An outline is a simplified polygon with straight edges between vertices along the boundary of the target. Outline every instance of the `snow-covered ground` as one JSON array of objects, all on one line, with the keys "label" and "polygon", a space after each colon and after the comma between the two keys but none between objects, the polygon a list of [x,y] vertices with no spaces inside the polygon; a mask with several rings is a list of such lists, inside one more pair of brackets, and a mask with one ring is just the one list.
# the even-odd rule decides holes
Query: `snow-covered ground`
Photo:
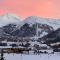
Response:
[{"label": "snow-covered ground", "polygon": [[8,60],[60,60],[60,53],[57,53],[53,54],[46,54],[34,55],[29,55],[21,54],[23,55],[19,54],[4,54],[5,59]]}]

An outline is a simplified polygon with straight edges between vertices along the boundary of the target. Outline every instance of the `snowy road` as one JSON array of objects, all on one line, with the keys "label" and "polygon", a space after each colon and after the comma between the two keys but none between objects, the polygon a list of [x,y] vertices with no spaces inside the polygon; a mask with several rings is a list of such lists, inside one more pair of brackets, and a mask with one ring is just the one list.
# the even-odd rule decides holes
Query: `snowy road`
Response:
[{"label": "snowy road", "polygon": [[60,60],[60,54],[48,54],[50,55],[46,54],[34,55],[26,55],[22,54],[24,55],[18,54],[4,54],[5,59],[8,60]]}]

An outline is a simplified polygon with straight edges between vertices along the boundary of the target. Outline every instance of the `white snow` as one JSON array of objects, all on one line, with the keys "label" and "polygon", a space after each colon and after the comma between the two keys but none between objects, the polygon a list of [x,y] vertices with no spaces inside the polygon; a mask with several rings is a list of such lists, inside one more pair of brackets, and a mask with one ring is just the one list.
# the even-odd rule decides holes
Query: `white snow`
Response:
[{"label": "white snow", "polygon": [[23,54],[24,55],[18,54],[4,54],[5,59],[8,60],[60,60],[60,53],[56,54],[58,53],[54,54],[48,54],[50,55],[46,54],[34,55],[25,55]]},{"label": "white snow", "polygon": [[10,48],[25,48],[21,46],[16,47],[8,46],[0,46],[0,50],[1,49],[7,48],[5,49]]},{"label": "white snow", "polygon": [[56,31],[57,28],[60,28],[60,19],[57,19],[45,18],[35,16],[31,16],[27,18],[23,21],[26,23],[32,24],[31,25],[35,23],[46,24],[53,27]]},{"label": "white snow", "polygon": [[60,19],[54,19],[48,18],[50,19],[46,18],[45,18],[34,16],[27,17],[27,18],[23,20],[16,16],[16,15],[9,13],[6,14],[1,16],[0,17],[0,27],[4,26],[8,24],[13,23],[23,25],[25,23],[27,23],[31,25],[35,23],[46,24],[53,27],[56,31],[57,28],[60,28]]},{"label": "white snow", "polygon": [[60,44],[60,42],[58,42],[50,44],[51,46],[58,45]]},{"label": "white snow", "polygon": [[44,31],[44,32],[41,33],[43,34],[40,34],[40,37],[42,37],[48,34],[48,33]]},{"label": "white snow", "polygon": [[20,18],[13,14],[7,13],[9,14],[7,14],[0,16],[0,27],[4,26],[8,24],[19,24],[17,25],[22,24],[22,22]]}]

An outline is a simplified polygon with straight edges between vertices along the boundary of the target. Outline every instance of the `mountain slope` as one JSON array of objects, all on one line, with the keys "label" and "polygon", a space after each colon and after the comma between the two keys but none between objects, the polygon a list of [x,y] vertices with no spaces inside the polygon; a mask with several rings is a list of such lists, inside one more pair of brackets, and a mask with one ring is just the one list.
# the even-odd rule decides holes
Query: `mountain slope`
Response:
[{"label": "mountain slope", "polygon": [[0,17],[0,27],[4,26],[8,24],[17,24],[18,26],[18,24],[22,25],[22,23],[21,19],[16,16],[13,14],[6,14],[1,16]]},{"label": "mountain slope", "polygon": [[[0,17],[0,27],[2,27],[5,33],[7,33],[7,34],[12,34],[12,35],[15,35],[15,34],[20,36],[21,35],[29,34],[32,33],[33,35],[35,35],[35,36],[38,35],[39,37],[42,37],[52,32],[52,31],[57,30],[60,27],[60,22],[59,19],[56,20],[56,19],[47,19],[47,18],[41,18],[41,17],[37,17],[37,16],[31,16],[22,21],[21,20],[19,17],[15,16],[14,14],[7,14]],[[26,26],[25,27],[23,27],[26,23],[29,24],[29,27]],[[32,33],[31,28],[33,28],[33,30],[35,32],[35,34],[34,33]],[[37,27],[37,25],[39,26]],[[28,32],[26,33],[26,31]],[[26,35],[27,37],[28,35]],[[32,36],[31,34],[30,36]],[[29,33],[29,32],[31,32]],[[22,27],[23,27],[23,28]],[[26,27],[26,28],[25,28]],[[22,29],[21,29],[22,28]],[[24,34],[23,34],[24,33]]]},{"label": "mountain slope", "polygon": [[29,16],[31,17],[27,17],[24,21],[26,23],[27,23],[31,25],[35,23],[46,24],[53,27],[55,30],[59,28],[60,26],[60,19],[55,19],[47,18],[43,18],[35,16]]},{"label": "mountain slope", "polygon": [[24,24],[24,25],[20,27],[22,28],[15,30],[17,31],[14,31],[10,34],[14,36],[27,37],[31,37],[35,35],[36,33],[34,28],[29,26],[29,24]]}]

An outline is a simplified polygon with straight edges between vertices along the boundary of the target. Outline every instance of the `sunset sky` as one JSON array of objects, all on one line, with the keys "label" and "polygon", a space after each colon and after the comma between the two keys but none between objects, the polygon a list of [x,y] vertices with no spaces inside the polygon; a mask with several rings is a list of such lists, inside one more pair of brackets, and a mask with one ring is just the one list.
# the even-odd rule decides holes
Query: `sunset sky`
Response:
[{"label": "sunset sky", "polygon": [[23,18],[25,18],[29,16],[39,16],[43,17],[47,18],[45,17],[49,18],[47,17],[51,18],[49,17],[54,18],[60,18],[60,0],[0,0],[0,15],[2,15],[6,13],[11,13],[15,14],[20,17]]}]

